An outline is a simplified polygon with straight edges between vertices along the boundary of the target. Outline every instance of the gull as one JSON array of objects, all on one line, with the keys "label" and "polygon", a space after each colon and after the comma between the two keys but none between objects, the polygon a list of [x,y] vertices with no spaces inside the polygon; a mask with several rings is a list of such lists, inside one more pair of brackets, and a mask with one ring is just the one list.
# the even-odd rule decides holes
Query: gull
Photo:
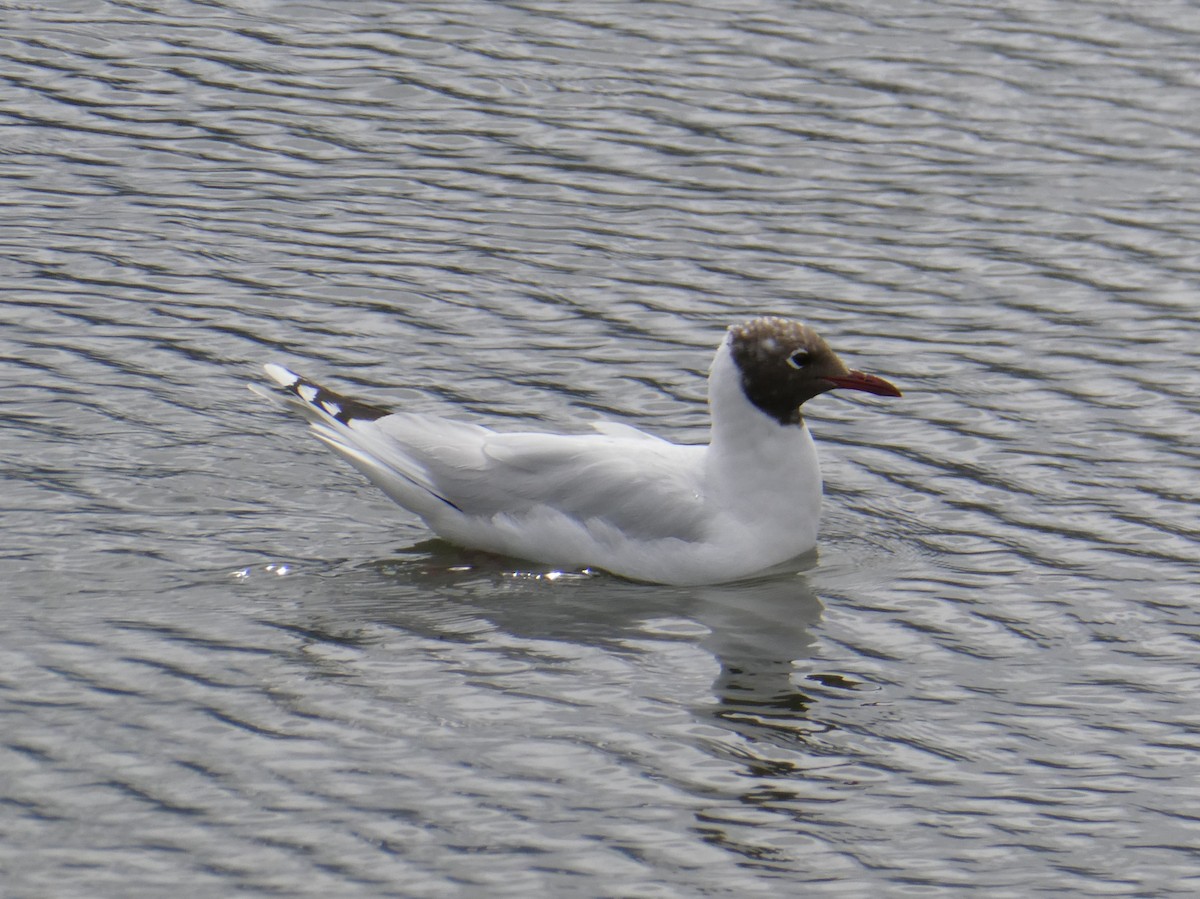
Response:
[{"label": "gull", "polygon": [[617,422],[591,422],[595,434],[507,433],[438,416],[385,409],[340,395],[273,363],[263,367],[278,391],[252,390],[266,397],[279,397],[307,419],[316,436],[400,505],[416,514],[440,537],[460,546],[547,564],[563,570],[598,569],[634,580],[678,586],[730,582],[759,574],[810,552],[817,542],[823,484],[816,448],[801,409],[807,401],[834,388],[898,398],[900,391],[885,379],[848,368],[811,326],[784,318],[763,317],[729,327],[715,354],[708,380],[711,427],[708,444],[680,445]]}]

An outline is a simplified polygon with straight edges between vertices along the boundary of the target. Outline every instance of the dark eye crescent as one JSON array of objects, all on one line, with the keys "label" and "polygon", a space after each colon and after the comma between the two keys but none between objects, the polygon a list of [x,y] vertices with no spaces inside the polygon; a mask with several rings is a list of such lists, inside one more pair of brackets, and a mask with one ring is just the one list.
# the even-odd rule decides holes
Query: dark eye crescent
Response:
[{"label": "dark eye crescent", "polygon": [[798,370],[803,368],[810,360],[811,355],[809,351],[804,349],[798,349],[788,356],[786,361],[789,366]]}]

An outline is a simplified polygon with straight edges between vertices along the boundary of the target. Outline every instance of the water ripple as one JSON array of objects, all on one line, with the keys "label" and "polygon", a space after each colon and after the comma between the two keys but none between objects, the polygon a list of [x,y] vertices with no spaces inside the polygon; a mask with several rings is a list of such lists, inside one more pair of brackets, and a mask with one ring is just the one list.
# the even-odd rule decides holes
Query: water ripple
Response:
[{"label": "water ripple", "polygon": [[[620,895],[924,892],[1195,894],[1195,704],[1195,471],[1198,171],[1197,12],[1101,2],[969,7],[927,0],[879,8],[870,4],[473,2],[272,5],[174,0],[155,9],[97,0],[51,8],[8,2],[0,101],[0,269],[8,286],[0,311],[0,457],[5,460],[0,754],[12,776],[0,864],[14,889],[32,894],[152,896],[186,882],[197,895],[528,895],[589,893],[598,876]],[[821,398],[810,409],[828,483],[823,546],[805,572],[731,587],[677,590],[547,572],[442,546],[243,390],[261,362],[272,358],[380,402],[474,419],[567,428],[604,415],[683,440],[704,439],[703,374],[724,325],[761,311],[808,318],[855,364],[901,383],[905,401]]]}]

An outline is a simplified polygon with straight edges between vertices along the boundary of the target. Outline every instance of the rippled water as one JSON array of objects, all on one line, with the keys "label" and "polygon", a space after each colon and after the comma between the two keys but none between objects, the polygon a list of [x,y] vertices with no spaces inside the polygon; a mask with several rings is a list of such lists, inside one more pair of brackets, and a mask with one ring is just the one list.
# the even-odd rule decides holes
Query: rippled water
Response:
[{"label": "rippled water", "polygon": [[[1200,892],[1197,449],[1200,242],[1200,10],[1184,4],[722,3],[80,2],[2,5],[0,252],[0,457],[3,461],[0,869],[12,896],[393,896],[1192,895]],[[273,359],[360,396],[425,411],[559,429],[602,415],[681,440],[704,439],[704,371],[724,325],[763,311],[807,318],[852,362],[900,383],[904,401],[818,399],[810,409],[828,480],[823,546],[812,569],[740,585],[682,590],[531,569],[444,546],[242,385]]]}]

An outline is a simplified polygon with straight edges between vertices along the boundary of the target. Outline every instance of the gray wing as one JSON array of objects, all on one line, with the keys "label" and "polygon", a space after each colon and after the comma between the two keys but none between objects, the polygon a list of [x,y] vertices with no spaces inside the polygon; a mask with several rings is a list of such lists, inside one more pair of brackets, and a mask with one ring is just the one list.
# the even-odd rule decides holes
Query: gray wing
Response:
[{"label": "gray wing", "polygon": [[468,516],[490,517],[501,513],[514,516],[550,508],[583,521],[601,520],[637,538],[676,537],[699,540],[703,519],[703,499],[700,489],[704,447],[675,445],[637,432],[635,436],[498,433],[484,428],[425,416],[397,413],[373,422],[392,448],[388,459],[411,480]]},{"label": "gray wing", "polygon": [[[530,433],[501,434],[480,426],[421,414],[395,413],[336,394],[280,366],[268,364],[264,371],[283,391],[284,404],[302,412],[317,436],[397,502],[425,518],[434,527],[460,516],[487,520],[499,515],[515,518],[554,510],[582,522],[604,522],[633,538],[700,538],[705,514],[701,493],[704,447],[675,445],[625,425],[601,422],[593,427],[601,433],[573,436]],[[251,386],[255,392],[272,399],[276,396]]]}]

